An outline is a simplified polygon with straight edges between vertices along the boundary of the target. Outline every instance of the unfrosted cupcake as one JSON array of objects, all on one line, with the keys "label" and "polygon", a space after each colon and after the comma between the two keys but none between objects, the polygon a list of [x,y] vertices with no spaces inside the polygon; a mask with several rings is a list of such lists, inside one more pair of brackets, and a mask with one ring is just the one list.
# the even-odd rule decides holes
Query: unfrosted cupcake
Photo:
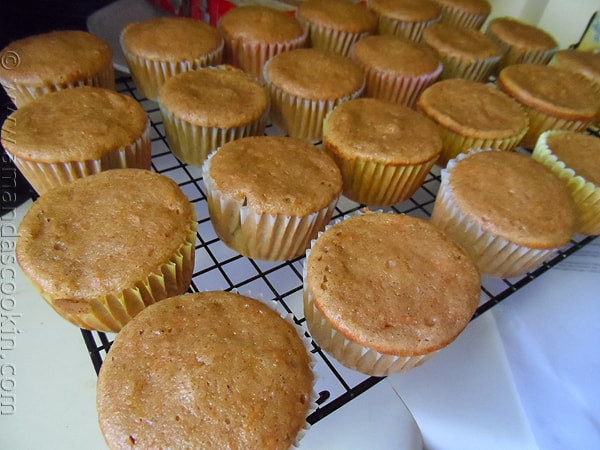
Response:
[{"label": "unfrosted cupcake", "polygon": [[4,123],[2,129],[2,144],[15,164],[39,195],[51,189],[79,178],[97,173],[104,170],[119,168],[133,168],[150,169],[150,148],[149,123],[146,113],[135,99],[108,89],[85,86],[62,90],[45,95],[26,104],[10,115]]},{"label": "unfrosted cupcake", "polygon": [[244,138],[227,143],[209,157],[203,167],[203,177],[206,188],[211,221],[220,239],[227,245],[245,256],[258,259],[276,261],[292,259],[303,254],[316,234],[329,222],[342,190],[342,182],[339,169],[331,158],[316,147],[304,141],[286,137],[261,136]]},{"label": "unfrosted cupcake", "polygon": [[441,21],[450,24],[472,28],[479,30],[491,12],[491,6],[487,0],[434,0],[442,7],[442,14]]},{"label": "unfrosted cupcake", "polygon": [[17,261],[24,273],[48,304],[65,319],[79,327],[92,330],[117,332],[132,318],[149,305],[170,296],[182,294],[188,289],[193,272],[196,229],[194,208],[176,183],[165,176],[141,169],[114,169],[79,179],[49,191],[38,198],[26,213],[19,227],[16,248]]},{"label": "unfrosted cupcake", "polygon": [[546,166],[565,183],[577,207],[577,220],[575,231],[581,233],[589,235],[600,235],[600,138],[591,135],[566,131],[545,131],[539,138],[533,152],[532,157]]},{"label": "unfrosted cupcake", "polygon": [[268,92],[255,78],[239,69],[228,66],[217,66],[182,73],[169,79],[160,90],[160,109],[165,128],[165,133],[170,149],[177,158],[187,164],[200,167],[210,152],[229,141],[243,137],[263,134],[268,117],[270,104]]},{"label": "unfrosted cupcake", "polygon": [[584,130],[595,121],[600,109],[600,96],[591,81],[580,75],[564,69],[540,64],[516,64],[504,68],[498,75],[497,84],[500,89],[518,101],[525,109],[529,118],[529,129],[522,142],[523,147],[533,148],[540,134],[546,130],[555,129],[561,129],[573,131],[580,131]]},{"label": "unfrosted cupcake", "polygon": [[307,31],[309,46],[316,49],[331,51],[347,57],[353,44],[364,37],[376,33],[378,21],[374,12],[357,3],[350,0],[330,0],[326,1],[316,0],[307,0],[300,3],[296,12],[297,19]]},{"label": "unfrosted cupcake", "polygon": [[565,49],[557,51],[551,60],[550,59],[549,65],[572,71],[578,73],[592,81],[598,88],[600,91],[600,52],[585,51],[581,51],[573,49]]},{"label": "unfrosted cupcake", "polygon": [[223,39],[215,28],[199,20],[180,17],[161,17],[128,24],[121,32],[120,43],[136,86],[146,98],[156,101],[158,97],[160,88],[167,80],[177,74],[201,68],[220,64],[222,60],[223,46]]},{"label": "unfrosted cupcake", "polygon": [[499,46],[490,38],[478,30],[444,23],[437,23],[427,28],[423,35],[423,41],[433,49],[443,63],[443,69],[440,79],[461,78],[477,81],[486,81],[495,69],[498,62],[501,58],[503,53]]},{"label": "unfrosted cupcake", "polygon": [[416,42],[420,41],[425,28],[437,22],[441,19],[441,7],[433,0],[368,0],[367,3],[368,8],[374,11],[378,18],[378,34],[383,35],[389,34],[408,38]]},{"label": "unfrosted cupcake", "polygon": [[367,36],[356,43],[351,50],[351,59],[363,69],[365,76],[365,96],[377,98],[412,107],[423,90],[438,80],[443,68],[442,63],[432,50],[423,45],[404,38],[391,35],[380,35],[376,36]]},{"label": "unfrosted cupcake", "polygon": [[363,215],[354,215],[330,227],[313,242],[304,264],[304,312],[311,335],[318,345],[345,366],[369,375],[382,376],[410,369],[422,363],[453,341],[468,324],[478,305],[480,294],[480,278],[476,267],[464,251],[436,227],[422,219],[394,213],[368,213]]},{"label": "unfrosted cupcake", "polygon": [[359,66],[348,58],[335,53],[316,49],[296,49],[277,55],[267,62],[264,69],[264,78],[269,90],[272,104],[271,117],[272,123],[290,136],[314,142],[322,140],[322,123],[326,114],[339,104],[359,96],[363,91],[365,82],[363,72]]},{"label": "unfrosted cupcake", "polygon": [[218,28],[225,40],[224,62],[240,68],[261,80],[263,76],[263,67],[266,61],[278,53],[305,46],[307,38],[306,32],[292,14],[262,5],[248,5],[234,8],[225,13],[219,20]]},{"label": "unfrosted cupcake", "polygon": [[199,449],[233,448],[240,449],[288,449],[297,446],[308,427],[306,419],[315,407],[313,391],[314,377],[311,358],[302,339],[293,325],[259,301],[234,293],[212,291],[172,297],[148,308],[140,314],[118,334],[100,370],[96,391],[96,403],[100,428],[109,447],[114,449],[145,448]]},{"label": "unfrosted cupcake", "polygon": [[451,159],[472,149],[487,148],[503,150],[512,150],[520,143],[528,128],[528,118],[523,108],[512,98],[490,85],[470,80],[460,79],[451,79],[438,82],[426,89],[418,99],[417,108],[439,125],[442,134],[443,148],[438,164],[443,167]]},{"label": "unfrosted cupcake", "polygon": [[504,55],[498,65],[499,70],[512,64],[532,63],[537,64],[547,64],[558,50],[559,46],[555,39],[548,33],[540,28],[523,22],[511,17],[501,17],[491,20],[487,27],[486,34],[496,42],[502,48]]},{"label": "unfrosted cupcake", "polygon": [[66,30],[52,32],[31,36],[12,42],[0,52],[3,62],[0,66],[0,81],[10,99],[19,107],[45,94],[63,89],[85,85],[103,87],[111,89],[115,88],[114,72],[110,47],[98,37],[84,31]]},{"label": "unfrosted cupcake", "polygon": [[482,275],[505,278],[523,275],[537,267],[567,243],[573,234],[576,217],[575,207],[569,193],[563,183],[548,169],[530,157],[520,153],[489,150],[464,154],[449,162],[442,174],[441,183],[430,220],[463,247],[477,265]]},{"label": "unfrosted cupcake", "polygon": [[345,102],[334,109],[326,118],[324,122],[323,148],[332,155],[341,170],[344,183],[343,192],[345,196],[359,203],[380,206],[389,206],[409,198],[420,186],[439,156],[442,149],[442,140],[437,126],[423,115],[407,107],[377,99],[363,98]]}]

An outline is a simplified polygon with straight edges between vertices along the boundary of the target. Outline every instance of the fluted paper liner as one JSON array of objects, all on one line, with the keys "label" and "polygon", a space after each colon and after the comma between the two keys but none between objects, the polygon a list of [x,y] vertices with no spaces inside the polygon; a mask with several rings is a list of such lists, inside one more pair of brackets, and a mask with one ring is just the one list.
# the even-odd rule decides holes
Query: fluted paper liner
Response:
[{"label": "fluted paper liner", "polygon": [[331,201],[324,209],[302,216],[262,213],[254,211],[241,200],[226,197],[215,186],[210,174],[210,159],[217,152],[213,152],[208,158],[202,168],[203,179],[206,187],[207,199],[211,221],[220,239],[229,247],[247,257],[270,261],[282,261],[291,259],[301,256],[309,246],[312,239],[326,226],[334,212],[338,197]]},{"label": "fluted paper liner", "polygon": [[547,144],[548,137],[564,132],[553,130],[542,133],[533,151],[532,158],[546,166],[565,183],[576,205],[577,213],[576,232],[588,235],[600,235],[600,186],[594,184],[575,172],[573,169],[566,167],[565,163],[557,158]]},{"label": "fluted paper liner", "polygon": [[147,121],[143,134],[130,144],[108,152],[99,159],[93,159],[81,161],[64,161],[49,163],[28,160],[8,153],[15,165],[36,191],[40,195],[55,187],[69,183],[77,179],[107,170],[119,168],[136,168],[149,170],[151,165],[150,125]]},{"label": "fluted paper liner", "polygon": [[159,271],[148,274],[146,278],[139,280],[135,284],[120,291],[111,293],[101,297],[86,299],[57,299],[46,295],[38,286],[34,285],[49,305],[66,320],[81,328],[106,332],[118,332],[126,323],[147,306],[168,297],[183,294],[190,286],[194,264],[196,229],[196,223],[195,218],[185,242],[180,246],[170,259],[160,266]]},{"label": "fluted paper liner", "polygon": [[460,10],[450,5],[444,5],[440,4],[442,11],[442,17],[441,21],[449,24],[471,28],[478,30],[482,27],[489,14],[475,14]]},{"label": "fluted paper liner", "polygon": [[208,66],[213,66],[221,63],[224,44],[221,39],[220,45],[208,53],[192,60],[172,61],[151,60],[136,55],[123,48],[123,52],[130,70],[132,78],[137,88],[145,98],[155,101],[158,99],[160,88],[168,79],[180,73],[188,71],[195,70]]},{"label": "fluted paper liner", "polygon": [[441,170],[441,181],[431,217],[431,222],[445,231],[449,236],[460,244],[474,261],[482,274],[493,277],[508,278],[523,275],[538,266],[556,252],[558,248],[537,249],[514,243],[483,228],[478,222],[462,212],[455,198],[449,180],[451,170],[458,162],[473,153],[480,151],[494,151],[491,149],[478,150],[466,154],[462,154],[448,163],[448,167]]},{"label": "fluted paper liner", "polygon": [[440,56],[443,61],[444,68],[440,78],[443,79],[458,78],[485,82],[494,71],[501,58],[501,55],[489,58],[476,60],[474,61],[458,57]]},{"label": "fluted paper liner", "polygon": [[323,25],[310,22],[298,16],[296,17],[306,31],[307,30],[311,48],[315,48],[330,51],[348,57],[353,44],[359,40],[374,33],[370,32],[353,32],[334,29]]},{"label": "fluted paper liner", "polygon": [[498,71],[510,65],[517,64],[524,64],[528,63],[535,64],[540,64],[544,65],[549,63],[553,57],[555,53],[559,50],[558,46],[551,49],[534,49],[518,48],[509,44],[501,39],[488,29],[485,34],[493,40],[502,50],[503,56],[499,62],[497,68]]},{"label": "fluted paper liner", "polygon": [[404,37],[416,42],[420,42],[422,38],[423,33],[426,28],[440,21],[440,17],[427,21],[413,22],[403,21],[390,17],[379,15],[378,20],[378,35],[393,35],[401,37]]},{"label": "fluted paper liner", "polygon": [[96,74],[94,76],[82,78],[73,82],[54,84],[49,83],[42,86],[36,86],[23,83],[18,83],[11,85],[3,85],[8,95],[18,108],[32,101],[49,93],[65,89],[83,86],[91,86],[115,90],[115,81],[114,70],[111,64],[109,64]]}]

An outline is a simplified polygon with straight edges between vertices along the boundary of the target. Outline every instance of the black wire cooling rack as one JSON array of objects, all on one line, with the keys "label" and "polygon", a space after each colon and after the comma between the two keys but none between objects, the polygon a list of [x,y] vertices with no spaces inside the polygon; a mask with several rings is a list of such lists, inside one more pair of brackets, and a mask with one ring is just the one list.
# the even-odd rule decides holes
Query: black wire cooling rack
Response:
[{"label": "black wire cooling rack", "polygon": [[[302,269],[304,257],[277,263],[249,259],[226,247],[218,238],[211,224],[208,212],[205,189],[200,168],[185,165],[175,158],[168,148],[158,105],[140,96],[129,77],[117,78],[117,91],[134,96],[146,110],[151,121],[152,157],[152,169],[175,180],[194,205],[198,220],[195,265],[190,292],[210,290],[233,290],[266,300],[274,300],[278,311],[283,315],[291,314],[298,325],[309,335],[303,312],[302,287]],[[343,367],[311,341],[312,351],[317,362],[315,367],[318,377],[315,388],[319,395],[317,410],[309,416],[308,420],[312,425],[379,382],[381,378],[367,376]],[[592,241],[593,237],[577,236],[559,252],[556,256],[525,276],[512,279],[502,279],[486,278],[482,280],[480,305],[473,318],[477,317],[508,297],[513,293]],[[430,216],[440,182],[439,170],[434,169],[427,177],[421,188],[408,200],[383,210],[425,218]],[[101,332],[82,330],[83,337],[96,372],[100,370],[103,360],[110,348],[114,335]],[[337,205],[332,221],[359,210],[364,206],[342,197]],[[281,135],[280,131],[274,127],[268,127],[266,133],[270,135]]]}]

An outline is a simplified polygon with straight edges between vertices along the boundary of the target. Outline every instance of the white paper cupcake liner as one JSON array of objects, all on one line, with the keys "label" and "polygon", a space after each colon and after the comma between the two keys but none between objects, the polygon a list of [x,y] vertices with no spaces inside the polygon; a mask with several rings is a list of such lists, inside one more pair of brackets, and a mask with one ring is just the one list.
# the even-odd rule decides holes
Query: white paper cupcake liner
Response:
[{"label": "white paper cupcake liner", "polygon": [[440,21],[441,16],[432,20],[419,22],[411,22],[403,21],[382,15],[379,15],[378,20],[378,35],[393,35],[407,38],[415,42],[420,42],[422,38],[423,33],[426,28]]},{"label": "white paper cupcake liner", "polygon": [[91,86],[115,90],[115,77],[112,65],[108,65],[94,76],[81,78],[75,81],[70,83],[50,84],[46,84],[42,86],[36,86],[18,83],[13,85],[7,85],[3,84],[4,89],[9,97],[18,108],[32,101],[49,93],[65,89],[83,86]]},{"label": "white paper cupcake liner", "polygon": [[438,80],[442,72],[443,66],[441,62],[434,72],[412,77],[403,77],[379,71],[365,66],[354,59],[354,61],[361,65],[365,74],[365,92],[367,96],[381,99],[393,102],[413,108],[420,94],[428,87]]},{"label": "white paper cupcake liner", "polygon": [[460,161],[471,154],[480,151],[495,151],[491,149],[480,150],[459,155],[448,163],[447,168],[441,171],[441,182],[435,202],[431,218],[432,223],[442,229],[453,239],[461,245],[474,261],[482,274],[493,277],[506,278],[522,275],[534,269],[556,252],[559,248],[536,249],[514,243],[483,228],[478,222],[462,212],[457,201],[454,196],[449,180],[452,168]]},{"label": "white paper cupcake liner", "polygon": [[300,17],[296,17],[308,34],[308,40],[310,47],[322,50],[330,51],[345,56],[349,56],[353,44],[359,40],[374,33],[370,32],[351,32],[343,30],[337,30],[318,24],[307,21]]},{"label": "white paper cupcake liner", "polygon": [[159,96],[160,87],[170,78],[180,73],[188,71],[195,70],[208,66],[214,66],[221,63],[224,45],[223,40],[217,47],[205,55],[201,55],[197,59],[180,61],[163,61],[147,59],[136,55],[123,48],[123,52],[130,70],[132,78],[137,88],[144,97],[153,101],[157,101]]},{"label": "white paper cupcake liner", "polygon": [[457,57],[449,57],[445,56],[441,57],[444,66],[440,79],[459,78],[477,81],[486,81],[495,70],[496,67],[501,58],[501,54],[495,57],[473,61]]},{"label": "white paper cupcake liner", "polygon": [[556,157],[546,143],[549,136],[565,132],[552,130],[542,133],[533,151],[532,158],[543,164],[548,168],[565,183],[576,205],[577,211],[577,215],[576,232],[588,235],[600,235],[600,186],[588,181],[583,177],[577,174],[570,168],[566,167],[565,163]]},{"label": "white paper cupcake liner", "polygon": [[474,14],[464,11],[458,9],[448,5],[440,5],[442,10],[442,17],[441,21],[449,24],[471,28],[478,30],[481,28],[488,16],[488,14]]},{"label": "white paper cupcake liner", "polygon": [[235,39],[227,40],[226,47],[227,63],[239,68],[252,75],[261,82],[263,82],[263,68],[265,63],[274,56],[280,53],[291,50],[304,47],[307,39],[306,29],[304,34],[295,39],[284,42],[268,43],[251,42],[243,39]]},{"label": "white paper cupcake liner", "polygon": [[523,104],[521,104],[526,112],[529,119],[529,127],[521,142],[522,146],[529,149],[533,149],[538,139],[543,132],[550,130],[562,130],[578,132],[583,131],[594,122],[595,117],[592,117],[587,120],[582,121],[576,120],[572,120],[551,116],[543,112]]},{"label": "white paper cupcake liner", "polygon": [[264,134],[269,115],[268,107],[258,119],[238,127],[226,128],[204,127],[198,126],[178,118],[170,112],[161,104],[160,109],[163,120],[167,141],[170,149],[175,156],[184,163],[194,166],[200,167],[211,152],[227,142],[248,136],[259,136]]},{"label": "white paper cupcake liner", "polygon": [[213,152],[207,159],[202,168],[203,179],[205,184],[210,217],[216,232],[225,244],[239,253],[247,257],[269,261],[282,261],[291,259],[301,256],[309,246],[312,239],[324,228],[331,218],[339,197],[332,200],[324,209],[302,216],[262,213],[254,211],[241,200],[228,198],[220,191],[216,187],[210,175],[210,161],[216,152]]},{"label": "white paper cupcake liner", "polygon": [[144,133],[129,145],[108,152],[99,159],[93,159],[81,161],[67,161],[48,163],[28,160],[8,153],[15,165],[36,191],[40,195],[54,188],[71,182],[77,179],[107,170],[119,168],[128,168],[151,169],[151,159],[150,125],[147,121]]}]

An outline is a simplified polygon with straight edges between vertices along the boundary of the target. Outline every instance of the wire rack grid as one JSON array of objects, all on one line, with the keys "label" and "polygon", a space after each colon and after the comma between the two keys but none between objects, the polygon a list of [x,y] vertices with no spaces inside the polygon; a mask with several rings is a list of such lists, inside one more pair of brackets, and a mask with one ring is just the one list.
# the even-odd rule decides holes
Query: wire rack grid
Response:
[{"label": "wire rack grid", "polygon": [[[198,220],[195,260],[195,269],[189,291],[194,292],[210,290],[235,291],[265,300],[274,300],[277,310],[283,315],[291,314],[294,320],[310,339],[303,314],[302,277],[303,257],[288,261],[273,263],[246,258],[224,245],[217,236],[210,221],[204,185],[200,168],[189,166],[177,160],[169,150],[158,105],[140,96],[130,78],[122,77],[117,79],[117,91],[134,97],[144,107],[151,121],[152,159],[152,169],[175,180],[194,205]],[[366,376],[341,365],[311,341],[312,352],[315,356],[317,379],[315,388],[319,395],[317,410],[308,417],[309,423],[314,424],[379,382],[382,378]],[[593,240],[593,237],[577,236],[554,257],[526,276],[510,279],[498,279],[483,277],[481,289],[481,301],[473,320],[552,267]],[[440,182],[440,171],[434,168],[418,191],[408,200],[382,210],[426,218],[430,216]],[[82,334],[94,367],[98,372],[115,336],[109,333],[82,330]],[[341,197],[331,221],[342,218],[359,210],[365,206]],[[281,135],[280,131],[274,126],[267,126],[267,135]]]}]

